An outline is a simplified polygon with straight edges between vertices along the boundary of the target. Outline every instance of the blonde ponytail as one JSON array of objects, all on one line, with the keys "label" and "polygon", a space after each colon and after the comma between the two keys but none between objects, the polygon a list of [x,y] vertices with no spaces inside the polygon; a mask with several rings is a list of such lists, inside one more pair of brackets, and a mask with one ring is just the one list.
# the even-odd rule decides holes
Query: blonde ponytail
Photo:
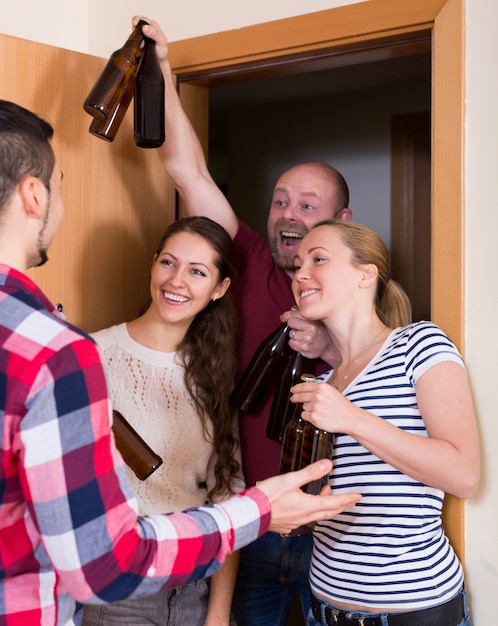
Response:
[{"label": "blonde ponytail", "polygon": [[412,319],[412,311],[410,301],[406,293],[399,283],[389,278],[380,301],[377,305],[377,312],[380,318],[388,327],[393,328],[405,326],[411,323]]}]

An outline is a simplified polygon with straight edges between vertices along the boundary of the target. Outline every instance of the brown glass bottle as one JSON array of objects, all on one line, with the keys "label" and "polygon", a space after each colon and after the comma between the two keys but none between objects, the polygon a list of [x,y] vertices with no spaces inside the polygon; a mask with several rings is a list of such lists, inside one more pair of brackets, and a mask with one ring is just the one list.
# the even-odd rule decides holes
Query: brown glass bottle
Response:
[{"label": "brown glass bottle", "polygon": [[306,423],[301,417],[299,409],[300,405],[296,405],[295,413],[287,425],[284,431],[281,454],[278,473],[281,474],[301,469],[302,455],[303,446],[304,430]]},{"label": "brown glass bottle", "polygon": [[231,393],[230,400],[233,407],[250,414],[255,411],[263,398],[282,371],[292,350],[288,345],[288,337],[290,328],[285,323],[263,340]]},{"label": "brown glass bottle", "polygon": [[273,400],[266,432],[267,437],[278,442],[282,441],[284,429],[291,418],[294,412],[295,405],[290,402],[290,388],[301,380],[302,373],[309,363],[307,359],[297,352],[291,350],[291,353],[277,385]]},{"label": "brown glass bottle", "polygon": [[162,464],[162,460],[139,435],[133,428],[119,411],[113,409],[113,421],[112,428],[115,438],[116,446],[123,458],[125,462],[134,472],[139,479],[143,481],[147,478]]},{"label": "brown glass bottle", "polygon": [[[296,471],[304,467],[303,460],[304,437],[308,422],[301,417],[303,410],[303,403],[294,404],[293,416],[286,426],[284,430],[278,474],[282,474],[291,471]],[[283,536],[298,536],[311,533],[313,528],[307,525],[303,525],[296,528]],[[301,375],[301,381],[306,382],[315,382],[315,376],[308,374]]]},{"label": "brown glass bottle", "polygon": [[[311,423],[307,422],[304,429],[303,438],[303,445],[301,461],[301,467],[305,467],[310,464],[322,459],[331,459],[333,450],[333,434],[329,432],[319,429]],[[318,495],[323,486],[327,485],[328,477],[324,476],[303,486],[302,490],[306,493],[313,495]]]},{"label": "brown glass bottle", "polygon": [[120,100],[116,102],[113,109],[107,117],[101,118],[95,117],[92,121],[89,128],[89,133],[106,141],[112,142],[114,139],[126,113],[134,93],[134,86],[133,81],[129,81],[126,86],[125,91],[122,95]]},{"label": "brown glass bottle", "polygon": [[134,114],[134,141],[137,146],[143,148],[156,148],[161,146],[165,139],[165,89],[164,78],[156,54],[155,43],[152,39],[145,37],[142,55],[137,70],[135,79]]},{"label": "brown glass bottle", "polygon": [[[292,417],[285,427],[283,436],[281,453],[278,473],[281,474],[298,470],[305,466],[302,458],[305,428],[308,422],[302,418],[303,407],[303,403],[295,403]],[[308,374],[303,374],[300,381],[307,382],[315,382],[315,376]]]},{"label": "brown glass bottle", "polygon": [[115,109],[116,105],[126,91],[127,84],[132,81],[136,71],[140,54],[140,47],[144,37],[142,27],[149,22],[140,20],[123,47],[113,52],[96,82],[84,102],[83,106],[86,112],[92,116],[101,119],[109,116]]}]

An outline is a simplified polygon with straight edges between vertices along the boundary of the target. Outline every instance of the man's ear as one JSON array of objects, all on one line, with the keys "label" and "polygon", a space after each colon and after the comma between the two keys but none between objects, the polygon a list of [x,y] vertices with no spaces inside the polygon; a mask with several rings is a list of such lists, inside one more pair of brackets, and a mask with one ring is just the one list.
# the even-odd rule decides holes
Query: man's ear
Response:
[{"label": "man's ear", "polygon": [[343,208],[339,213],[334,216],[335,219],[338,219],[346,221],[351,221],[352,219],[352,211],[348,208]]},{"label": "man's ear", "polygon": [[43,218],[44,214],[48,191],[40,179],[33,176],[26,176],[19,182],[18,186],[19,194],[22,200],[24,209],[27,216],[37,219]]}]

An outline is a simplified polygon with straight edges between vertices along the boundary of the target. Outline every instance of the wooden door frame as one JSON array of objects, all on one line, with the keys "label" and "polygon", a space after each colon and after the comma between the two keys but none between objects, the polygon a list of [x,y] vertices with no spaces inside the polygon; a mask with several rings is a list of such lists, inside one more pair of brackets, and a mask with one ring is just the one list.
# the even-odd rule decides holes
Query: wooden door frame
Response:
[{"label": "wooden door frame", "polygon": [[[365,51],[382,50],[382,44],[403,40],[416,40],[418,34],[432,33],[432,254],[433,262],[432,285],[432,319],[442,327],[464,354],[464,178],[463,173],[464,151],[464,0],[396,0],[370,0],[356,4],[171,43],[170,58],[173,71],[179,80],[184,82],[181,93],[186,109],[203,141],[207,146],[208,86],[216,81],[248,80],[252,76],[276,73],[292,73],[294,64],[299,62],[300,72],[306,63],[328,62],[336,55],[360,55]],[[448,496],[445,501],[445,525],[451,540],[462,560],[464,551],[463,502]]]},{"label": "wooden door frame", "polygon": [[399,281],[411,299],[413,320],[430,320],[432,316],[431,307],[431,276],[432,272],[431,253],[431,139],[430,126],[431,113],[423,112],[396,115],[391,118],[391,258],[393,278]]}]

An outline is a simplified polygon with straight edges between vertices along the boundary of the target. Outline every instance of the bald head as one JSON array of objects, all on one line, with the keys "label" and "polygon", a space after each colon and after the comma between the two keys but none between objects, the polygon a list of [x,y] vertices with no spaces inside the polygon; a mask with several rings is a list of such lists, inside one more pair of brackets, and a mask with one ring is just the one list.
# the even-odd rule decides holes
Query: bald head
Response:
[{"label": "bald head", "polygon": [[316,223],[333,218],[351,220],[351,212],[348,207],[349,191],[345,180],[340,172],[328,164],[320,161],[310,161],[295,166],[283,173],[278,180],[274,190],[267,224],[268,238],[275,263],[292,275],[295,254],[300,241],[304,236]]},{"label": "bald head", "polygon": [[299,178],[299,179],[312,181],[314,179],[323,181],[328,194],[323,199],[333,213],[330,218],[337,218],[341,210],[349,207],[349,189],[345,179],[339,171],[327,163],[322,161],[310,161],[301,163],[291,168],[282,174],[277,182],[276,187],[288,176]]}]

